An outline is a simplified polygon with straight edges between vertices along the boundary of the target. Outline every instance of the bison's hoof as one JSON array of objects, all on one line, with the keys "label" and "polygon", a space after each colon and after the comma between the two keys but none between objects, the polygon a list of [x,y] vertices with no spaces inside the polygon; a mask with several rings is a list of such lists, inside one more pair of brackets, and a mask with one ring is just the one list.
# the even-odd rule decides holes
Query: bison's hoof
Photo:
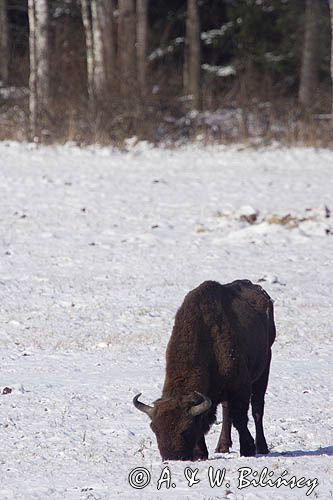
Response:
[{"label": "bison's hoof", "polygon": [[198,452],[200,453],[196,453],[193,458],[194,461],[199,460],[207,460],[208,458],[208,453],[202,452]]},{"label": "bison's hoof", "polygon": [[269,452],[265,438],[264,437],[261,439],[256,439],[256,444],[255,442],[256,448],[257,455],[258,454],[267,455]]},{"label": "bison's hoof", "polygon": [[246,446],[243,446],[240,450],[240,455],[243,456],[249,457],[251,456],[255,456],[256,454],[256,449],[254,443],[252,445],[252,443]]},{"label": "bison's hoof", "polygon": [[266,455],[270,452],[269,451],[267,447],[268,446],[257,446],[256,449],[256,453],[259,454]]},{"label": "bison's hoof", "polygon": [[245,449],[247,450],[242,450],[240,453],[241,456],[249,457],[257,455],[256,454],[255,448],[254,450],[250,449]]},{"label": "bison's hoof", "polygon": [[229,453],[229,446],[227,445],[220,445],[216,447],[215,452],[216,453]]}]

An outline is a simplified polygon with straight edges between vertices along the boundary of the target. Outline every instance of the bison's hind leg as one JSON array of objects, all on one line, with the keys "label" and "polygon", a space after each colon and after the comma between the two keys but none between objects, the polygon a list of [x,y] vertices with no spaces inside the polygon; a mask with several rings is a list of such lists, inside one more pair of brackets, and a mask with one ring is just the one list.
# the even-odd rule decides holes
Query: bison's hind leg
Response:
[{"label": "bison's hind leg", "polygon": [[252,415],[255,423],[256,433],[256,438],[255,442],[256,446],[256,450],[258,454],[268,454],[269,452],[264,434],[263,425],[264,403],[264,399],[268,381],[269,370],[270,364],[270,359],[265,370],[259,379],[253,384],[252,391],[251,401],[252,411]]},{"label": "bison's hind leg", "polygon": [[231,436],[231,420],[230,416],[229,405],[227,401],[222,402],[223,416],[222,428],[221,432],[217,446],[215,450],[216,453],[228,453],[229,449],[232,445]]},{"label": "bison's hind leg", "polygon": [[254,456],[256,453],[256,449],[254,441],[252,436],[248,429],[248,411],[250,399],[250,390],[246,390],[244,386],[242,391],[237,391],[233,392],[230,398],[229,405],[230,403],[230,413],[231,421],[237,430],[239,435],[240,447],[240,456]]}]

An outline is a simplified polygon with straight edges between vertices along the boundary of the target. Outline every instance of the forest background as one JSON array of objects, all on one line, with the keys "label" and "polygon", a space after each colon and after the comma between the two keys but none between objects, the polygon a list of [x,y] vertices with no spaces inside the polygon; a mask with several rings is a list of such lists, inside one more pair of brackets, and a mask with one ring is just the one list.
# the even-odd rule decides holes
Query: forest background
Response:
[{"label": "forest background", "polygon": [[157,144],[178,144],[190,140],[227,143],[240,142],[259,144],[276,140],[283,143],[322,146],[333,146],[332,93],[332,29],[333,1],[319,0],[121,0],[0,0],[0,139],[31,140],[44,143],[73,141],[78,144],[96,143],[122,145],[131,137],[133,141],[144,140]]}]

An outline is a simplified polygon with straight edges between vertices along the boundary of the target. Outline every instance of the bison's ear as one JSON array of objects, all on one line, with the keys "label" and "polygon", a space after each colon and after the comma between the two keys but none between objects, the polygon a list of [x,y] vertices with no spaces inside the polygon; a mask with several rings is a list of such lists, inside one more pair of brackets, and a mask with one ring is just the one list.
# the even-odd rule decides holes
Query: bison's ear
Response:
[{"label": "bison's ear", "polygon": [[211,400],[207,397],[200,393],[196,391],[195,392],[201,397],[202,401],[202,402],[198,404],[191,407],[189,411],[189,414],[193,417],[199,416],[200,415],[209,410],[212,404]]},{"label": "bison's ear", "polygon": [[152,417],[154,408],[139,401],[138,399],[141,395],[141,393],[140,393],[133,398],[133,403],[136,408],[144,413],[146,413],[151,419]]}]

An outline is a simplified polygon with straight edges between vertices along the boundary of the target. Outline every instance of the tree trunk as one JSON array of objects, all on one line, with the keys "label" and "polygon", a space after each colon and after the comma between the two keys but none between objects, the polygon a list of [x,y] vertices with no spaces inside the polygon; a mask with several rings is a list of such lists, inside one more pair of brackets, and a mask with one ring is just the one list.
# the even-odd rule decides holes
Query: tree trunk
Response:
[{"label": "tree trunk", "polygon": [[30,128],[31,140],[37,135],[37,107],[38,103],[37,86],[37,64],[36,41],[36,11],[35,0],[28,0],[29,33],[29,51],[30,63],[29,86],[29,102],[30,124]]},{"label": "tree trunk", "polygon": [[319,41],[320,29],[320,0],[306,0],[305,26],[302,61],[299,91],[299,103],[301,104],[305,111],[309,110],[313,105],[318,82]]},{"label": "tree trunk", "polygon": [[81,4],[82,20],[84,28],[85,33],[86,53],[87,77],[87,88],[90,106],[94,105],[95,98],[94,87],[94,65],[95,67],[94,58],[93,36],[91,15],[90,6],[89,0],[81,0]]},{"label": "tree trunk", "polygon": [[118,45],[119,65],[121,81],[121,87],[124,93],[128,94],[131,88],[133,88],[136,80],[136,33],[135,4],[134,0],[119,0],[118,5],[119,9],[118,34]]},{"label": "tree trunk", "polygon": [[200,109],[201,105],[201,88],[200,90],[201,82],[200,83],[201,75],[201,59],[200,36],[200,27],[198,5],[197,0],[188,0],[187,3],[186,39],[185,43],[184,82],[184,89],[186,93],[191,96],[193,109]]},{"label": "tree trunk", "polygon": [[7,4],[6,0],[2,0],[0,3],[0,81],[7,84],[8,78],[8,27],[7,8]]},{"label": "tree trunk", "polygon": [[96,111],[97,105],[102,106],[107,98],[107,92],[110,85],[114,81],[115,69],[115,43],[113,13],[114,13],[114,0],[81,0],[82,19],[85,32],[86,48],[87,74],[87,86],[91,110]]},{"label": "tree trunk", "polygon": [[36,0],[36,17],[37,21],[36,30],[36,45],[38,57],[38,65],[37,69],[38,83],[38,95],[41,113],[45,113],[49,108],[50,87],[49,78],[49,33],[49,23],[48,0]]},{"label": "tree trunk", "polygon": [[93,72],[93,85],[95,98],[97,102],[101,103],[105,97],[106,89],[106,67],[104,55],[104,29],[103,31],[105,16],[105,0],[92,0],[91,5],[91,20],[92,28],[94,65]]},{"label": "tree trunk", "polygon": [[332,97],[331,118],[331,124],[333,128],[333,0],[330,0],[330,5],[331,25],[331,77]]},{"label": "tree trunk", "polygon": [[146,59],[147,55],[147,44],[148,22],[148,0],[137,0],[137,55],[138,73],[138,77],[140,88],[141,94],[143,97],[146,93],[146,79],[147,63]]},{"label": "tree trunk", "polygon": [[47,123],[46,116],[49,112],[50,107],[49,76],[49,53],[48,38],[49,28],[48,5],[47,0],[28,0],[29,30],[30,68],[30,75],[29,82],[30,92],[29,103],[31,132],[34,138],[37,134],[37,127],[41,127]]},{"label": "tree trunk", "polygon": [[81,0],[82,19],[85,31],[86,49],[87,73],[87,84],[89,100],[92,110],[96,110],[97,104],[103,105],[107,96],[109,85],[113,82],[115,73],[115,42],[113,17],[114,9],[114,0]]},{"label": "tree trunk", "polygon": [[105,15],[103,27],[104,51],[104,59],[106,66],[106,76],[109,83],[113,86],[116,72],[116,43],[115,30],[114,13],[116,9],[115,4],[115,0],[105,0]]},{"label": "tree trunk", "polygon": [[114,76],[115,72],[115,43],[113,31],[113,18],[114,4],[109,0],[92,0],[92,27],[93,39],[94,61],[94,87],[96,99],[101,102],[105,101],[108,83]]}]

